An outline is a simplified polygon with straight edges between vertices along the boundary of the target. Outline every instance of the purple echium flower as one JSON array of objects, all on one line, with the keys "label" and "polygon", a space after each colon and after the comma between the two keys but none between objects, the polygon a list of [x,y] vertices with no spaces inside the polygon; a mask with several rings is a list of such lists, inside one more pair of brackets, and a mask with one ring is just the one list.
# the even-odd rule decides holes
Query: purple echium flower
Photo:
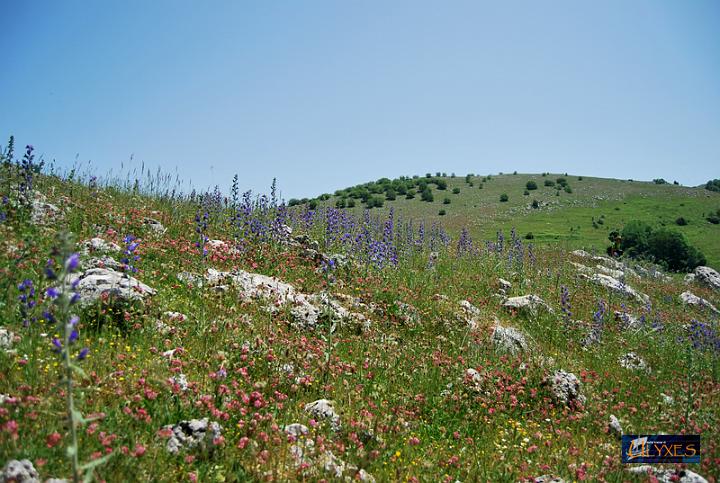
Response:
[{"label": "purple echium flower", "polygon": [[569,291],[567,287],[563,285],[561,288],[561,309],[563,316],[564,324],[566,329],[570,327],[572,314],[572,308],[570,300],[570,296]]},{"label": "purple echium flower", "polygon": [[457,256],[462,257],[466,255],[472,255],[473,249],[472,240],[466,227],[464,227],[461,232],[457,245]]},{"label": "purple echium flower", "polygon": [[194,245],[201,250],[201,257],[204,258],[207,254],[207,250],[206,245],[208,238],[206,235],[207,229],[208,227],[209,215],[207,211],[202,214],[202,216],[198,210],[195,217],[197,240]]},{"label": "purple echium flower", "polygon": [[23,320],[23,324],[26,328],[32,322],[38,321],[36,316],[30,317],[31,313],[37,304],[35,288],[32,280],[26,278],[22,283],[18,285],[18,289],[19,293],[18,300],[20,303],[20,312]]},{"label": "purple echium flower", "polygon": [[688,329],[688,333],[687,340],[693,349],[703,352],[711,352],[715,354],[720,354],[720,334],[716,328],[709,323],[706,323],[693,319]]},{"label": "purple echium flower", "polygon": [[[76,279],[70,283],[69,287],[66,285],[68,277],[76,270],[79,264],[79,255],[76,253],[71,253],[62,263],[63,270],[59,278],[50,268],[52,260],[48,260],[48,266],[46,273],[49,280],[55,280],[59,279],[64,281],[62,291],[52,286],[45,291],[53,306],[64,312],[70,306],[79,300],[79,295],[75,291],[78,285],[79,279]],[[57,338],[52,339],[53,350],[59,353],[61,357],[65,357],[64,351],[69,349],[69,347],[79,340],[78,326],[80,319],[78,316],[65,313],[61,313],[61,318],[68,317],[66,322],[58,321],[53,312],[52,307],[50,307],[43,312],[43,318],[52,323],[57,323],[60,327],[59,333],[63,335],[68,347],[61,339]],[[86,357],[88,351],[80,352],[79,356]]]},{"label": "purple echium flower", "polygon": [[139,270],[133,264],[140,259],[139,255],[135,253],[140,243],[134,240],[137,238],[132,235],[128,235],[123,238],[124,243],[126,244],[123,256],[120,261],[123,265],[123,269],[127,272],[131,272],[135,273]]}]

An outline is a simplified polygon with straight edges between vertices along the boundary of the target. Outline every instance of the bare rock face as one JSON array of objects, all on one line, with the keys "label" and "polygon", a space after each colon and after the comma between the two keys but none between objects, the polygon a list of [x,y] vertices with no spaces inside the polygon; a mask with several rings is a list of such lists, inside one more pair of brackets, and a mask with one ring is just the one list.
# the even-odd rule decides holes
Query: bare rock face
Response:
[{"label": "bare rock face", "polygon": [[708,301],[702,298],[695,295],[688,291],[685,291],[680,296],[680,300],[685,304],[708,309],[717,314],[720,314],[720,311],[712,304]]},{"label": "bare rock face", "polygon": [[166,426],[165,429],[170,429],[172,433],[166,444],[166,450],[172,454],[177,454],[181,451],[193,450],[208,451],[213,449],[222,435],[222,427],[216,422],[210,422],[208,418],[200,419],[195,419],[182,421],[173,426],[173,425]]},{"label": "bare rock face", "polygon": [[11,460],[7,462],[0,473],[0,482],[31,483],[40,483],[40,478],[39,474],[33,465],[31,461],[27,459],[21,460]]},{"label": "bare rock face", "polygon": [[132,277],[126,274],[107,268],[92,268],[83,272],[77,277],[74,275],[68,275],[68,285],[77,282],[75,289],[80,296],[80,302],[81,306],[93,304],[105,294],[109,294],[118,300],[127,301],[143,301],[146,297],[156,294],[155,290]]},{"label": "bare rock face", "polygon": [[589,277],[590,281],[596,284],[604,287],[628,298],[633,298],[644,304],[648,303],[650,299],[648,296],[637,291],[628,285],[608,275],[602,274],[595,274]]},{"label": "bare rock face", "polygon": [[32,201],[31,222],[36,225],[46,225],[59,219],[62,215],[62,210],[57,206],[47,202],[46,197],[42,194],[38,192],[34,192],[34,197]]},{"label": "bare rock face", "polygon": [[304,410],[309,413],[315,418],[320,419],[329,420],[333,430],[337,431],[341,429],[340,417],[335,410],[333,401],[325,399],[319,399],[319,400],[306,404]]},{"label": "bare rock face", "polygon": [[514,355],[525,351],[529,348],[525,337],[523,333],[516,329],[511,327],[503,327],[499,325],[496,325],[492,335],[492,341],[498,351],[507,352]]},{"label": "bare rock face", "polygon": [[471,330],[475,330],[477,328],[481,313],[480,310],[468,301],[463,299],[459,304],[462,310],[462,314],[459,314],[458,317],[461,321],[464,321]]},{"label": "bare rock face", "polygon": [[585,396],[581,394],[581,384],[579,380],[574,374],[560,370],[544,380],[550,387],[555,401],[568,406],[574,403],[579,403],[584,404],[586,400]]},{"label": "bare rock face", "polygon": [[713,269],[709,267],[705,266],[698,266],[694,271],[694,281],[702,285],[712,289],[716,291],[720,291],[720,273]]},{"label": "bare rock face", "polygon": [[505,300],[502,305],[506,308],[520,310],[528,310],[534,313],[541,309],[551,313],[553,313],[553,309],[538,296],[533,294],[525,295],[524,296],[512,297]]}]

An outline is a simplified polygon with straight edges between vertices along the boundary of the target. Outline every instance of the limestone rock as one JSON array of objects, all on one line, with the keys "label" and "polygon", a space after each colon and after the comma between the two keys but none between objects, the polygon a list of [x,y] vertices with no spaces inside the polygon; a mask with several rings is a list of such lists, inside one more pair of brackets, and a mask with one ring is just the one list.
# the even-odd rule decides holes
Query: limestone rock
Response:
[{"label": "limestone rock", "polygon": [[716,291],[720,291],[720,273],[713,269],[709,267],[705,266],[700,266],[695,268],[694,272],[695,278],[695,282],[712,289]]},{"label": "limestone rock", "polygon": [[309,413],[315,418],[329,420],[333,430],[338,431],[341,427],[340,416],[335,411],[333,401],[325,399],[320,399],[305,405],[304,410]]},{"label": "limestone rock", "polygon": [[618,437],[622,436],[623,432],[622,426],[621,426],[620,422],[616,416],[610,415],[608,426],[608,432]]},{"label": "limestone rock", "polygon": [[113,242],[108,242],[98,236],[80,243],[80,247],[83,254],[88,254],[96,252],[103,252],[116,253],[121,251],[121,247]]},{"label": "limestone rock", "polygon": [[720,311],[712,304],[708,301],[702,298],[695,295],[688,291],[681,293],[680,297],[681,301],[685,304],[694,306],[702,308],[706,308],[717,314],[720,314]]},{"label": "limestone rock", "polygon": [[554,400],[558,403],[566,405],[570,405],[574,403],[579,403],[584,404],[586,400],[585,396],[581,392],[581,384],[578,378],[573,374],[562,370],[558,370],[550,377],[545,379],[545,383],[550,385]]},{"label": "limestone rock", "polygon": [[538,477],[537,476],[534,480],[533,479],[534,483],[566,483],[564,479],[557,477],[547,475],[543,475]]},{"label": "limestone rock", "polygon": [[164,428],[169,429],[173,432],[166,444],[166,450],[172,454],[177,454],[181,451],[193,450],[208,451],[214,449],[222,435],[222,427],[216,422],[210,422],[208,418],[181,421],[175,425],[169,425]]},{"label": "limestone rock", "polygon": [[499,325],[496,325],[493,331],[492,337],[491,339],[497,351],[508,352],[514,355],[527,350],[528,346],[526,339],[523,333],[516,329],[511,327],[503,327]]},{"label": "limestone rock", "polygon": [[154,289],[146,285],[129,275],[105,268],[93,268],[82,272],[79,276],[73,275],[68,275],[68,283],[74,283],[77,279],[76,291],[80,296],[80,304],[84,306],[92,304],[98,300],[105,294],[110,294],[118,300],[125,301],[140,301],[151,295],[157,293]]},{"label": "limestone rock", "polygon": [[651,300],[648,296],[637,291],[628,285],[608,275],[602,274],[595,274],[589,277],[590,281],[598,285],[603,286],[612,291],[629,298],[634,298],[645,305],[647,303]]},{"label": "limestone rock", "polygon": [[626,471],[638,475],[652,475],[661,483],[708,483],[706,479],[698,474],[686,469],[680,469],[676,470],[665,468],[660,468],[649,465],[642,465],[628,468]]},{"label": "limestone rock", "polygon": [[143,220],[144,225],[151,231],[158,235],[164,234],[167,230],[162,224],[161,222],[155,219],[146,216]]},{"label": "limestone rock", "polygon": [[15,334],[4,327],[0,327],[0,349],[6,351],[11,350],[14,343]]},{"label": "limestone rock", "polygon": [[7,462],[0,473],[0,482],[29,483],[40,483],[40,479],[39,474],[33,465],[31,461],[27,459],[21,460],[11,460]]},{"label": "limestone rock", "polygon": [[650,369],[649,365],[639,356],[634,352],[629,352],[618,359],[620,366],[629,370],[642,372],[649,373]]},{"label": "limestone rock", "polygon": [[553,314],[553,309],[538,296],[533,294],[523,295],[525,296],[512,297],[505,300],[502,305],[507,308],[519,310],[525,309],[534,313],[538,311],[538,309],[542,309]]}]

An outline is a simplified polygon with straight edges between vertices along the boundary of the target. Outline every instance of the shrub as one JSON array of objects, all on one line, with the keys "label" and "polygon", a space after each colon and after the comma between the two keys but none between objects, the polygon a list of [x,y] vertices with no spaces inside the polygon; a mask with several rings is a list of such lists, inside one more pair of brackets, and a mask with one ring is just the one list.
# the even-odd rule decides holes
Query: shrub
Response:
[{"label": "shrub", "polygon": [[396,191],[391,188],[386,191],[386,200],[390,201],[394,201],[396,198]]},{"label": "shrub", "polygon": [[552,187],[555,186],[555,182],[552,180],[546,179],[544,182],[544,186],[548,187]]},{"label": "shrub", "polygon": [[678,217],[675,221],[676,224],[680,226],[685,226],[689,223],[687,221],[684,217],[680,216],[682,217]]},{"label": "shrub", "polygon": [[657,178],[659,179],[653,179],[653,183],[660,185],[668,184],[667,181],[662,178]]},{"label": "shrub", "polygon": [[481,183],[479,185],[479,189],[483,189],[484,185],[485,184]]},{"label": "shrub", "polygon": [[438,214],[441,216],[444,216],[446,214],[446,210],[445,209],[441,209]]},{"label": "shrub", "polygon": [[443,201],[443,204],[449,204],[451,203],[451,199],[447,197],[445,197]]},{"label": "shrub", "polygon": [[452,193],[455,194],[459,194],[460,192],[460,188],[456,188],[458,187],[454,188],[453,187]]},{"label": "shrub", "polygon": [[349,208],[354,208],[356,204],[355,200],[351,198],[347,200],[346,205]]},{"label": "shrub", "polygon": [[529,195],[529,191],[528,190],[524,190],[523,194],[524,196],[528,196]]},{"label": "shrub", "polygon": [[438,190],[446,190],[447,188],[447,183],[445,180],[441,179],[437,179],[434,181],[436,185]]},{"label": "shrub", "polygon": [[309,201],[309,208],[312,210],[316,209],[318,204],[318,200],[317,199],[313,199]]},{"label": "shrub", "polygon": [[414,199],[415,197],[415,191],[413,190],[408,190],[405,196],[407,200],[408,199]]},{"label": "shrub", "polygon": [[539,203],[535,198],[532,202],[531,207],[534,209],[538,209],[539,207]]},{"label": "shrub", "polygon": [[528,191],[537,190],[538,188],[537,184],[535,181],[531,180],[526,182],[526,188]]},{"label": "shrub", "polygon": [[705,186],[705,190],[706,189],[711,191],[720,192],[720,179],[715,179],[708,181]]},{"label": "shrub", "polygon": [[336,201],[336,208],[345,208],[346,206],[346,200],[343,198],[341,198]]},{"label": "shrub", "polygon": [[320,200],[324,201],[328,200],[331,196],[330,194],[326,193],[322,194],[319,197]]},{"label": "shrub", "polygon": [[428,202],[432,202],[434,201],[434,197],[430,189],[430,188],[427,187],[422,191],[421,196],[421,200],[424,201]]},{"label": "shrub", "polygon": [[694,247],[689,244],[682,233],[663,228],[655,230],[649,225],[640,221],[634,220],[625,225],[622,231],[622,238],[620,244],[621,250],[629,256],[636,258],[649,258],[671,270],[680,271],[689,271],[700,265],[704,265],[706,260],[703,254]]},{"label": "shrub", "polygon": [[515,172],[514,170],[513,175],[517,175],[518,174],[516,170]]},{"label": "shrub", "polygon": [[525,236],[525,239],[531,240],[534,239],[534,234],[532,232],[528,232]]},{"label": "shrub", "polygon": [[556,183],[561,186],[563,187],[567,185],[567,179],[563,177],[560,177],[556,179]]},{"label": "shrub", "polygon": [[580,175],[577,179],[578,181],[582,181],[583,179],[582,175],[581,177]]},{"label": "shrub", "polygon": [[713,224],[720,224],[720,216],[713,214],[706,218],[707,221]]},{"label": "shrub", "polygon": [[300,200],[298,199],[293,198],[288,201],[288,206],[291,207],[296,206],[300,204]]},{"label": "shrub", "polygon": [[564,190],[566,193],[571,194],[573,192],[571,187],[569,185],[565,185]]},{"label": "shrub", "polygon": [[503,193],[500,197],[500,202],[507,202],[509,199],[508,195]]}]

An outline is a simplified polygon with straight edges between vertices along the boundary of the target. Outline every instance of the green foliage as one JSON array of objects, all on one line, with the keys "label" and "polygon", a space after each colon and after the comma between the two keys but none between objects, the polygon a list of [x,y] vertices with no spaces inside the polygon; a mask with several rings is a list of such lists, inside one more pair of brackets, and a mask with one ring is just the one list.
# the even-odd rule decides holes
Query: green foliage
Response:
[{"label": "green foliage", "polygon": [[549,187],[553,187],[555,186],[555,182],[552,180],[546,179],[544,182],[544,186]]},{"label": "green foliage", "polygon": [[689,244],[682,233],[663,228],[654,230],[649,224],[636,220],[634,220],[625,225],[621,233],[622,238],[620,246],[626,255],[636,258],[648,258],[674,271],[689,271],[700,265],[704,265],[707,261],[701,252]]},{"label": "green foliage", "polygon": [[440,209],[438,214],[441,216],[444,216],[446,214],[446,210],[444,209]]},{"label": "green foliage", "polygon": [[349,208],[354,208],[356,205],[356,203],[354,199],[351,198],[347,200],[346,205]]},{"label": "green foliage", "polygon": [[530,180],[526,182],[526,188],[528,191],[537,190],[538,188],[537,184],[534,180]]},{"label": "green foliage", "polygon": [[657,184],[658,185],[663,185],[668,184],[666,180],[662,178],[656,178],[658,179],[653,179],[653,183]]},{"label": "green foliage", "polygon": [[390,201],[394,201],[396,198],[396,191],[391,188],[385,192],[386,196],[386,200]]},{"label": "green foliage", "polygon": [[709,222],[716,225],[720,224],[720,216],[719,216],[715,214],[711,214],[705,219]]},{"label": "green foliage", "polygon": [[529,196],[529,194],[530,194],[528,190],[524,190],[523,195],[525,196]]},{"label": "green foliage", "polygon": [[720,179],[715,179],[708,181],[705,186],[705,189],[716,192],[720,192]]},{"label": "green foliage", "polygon": [[340,208],[339,209],[347,207],[346,206],[346,200],[343,198],[339,198],[336,202],[335,204],[336,208]]},{"label": "green foliage", "polygon": [[564,190],[566,193],[571,194],[573,192],[571,187],[569,185],[565,185]]},{"label": "green foliage", "polygon": [[534,209],[538,209],[539,207],[539,203],[535,198],[532,202],[531,207]]},{"label": "green foliage", "polygon": [[460,192],[460,188],[456,188],[458,187],[454,188],[453,187],[452,193],[455,194],[459,194]]},{"label": "green foliage", "polygon": [[446,190],[447,188],[447,182],[443,179],[437,179],[434,181],[436,185],[438,190]]},{"label": "green foliage", "polygon": [[530,240],[534,239],[534,234],[532,232],[528,232],[525,236],[524,238],[528,240]]},{"label": "green foliage", "polygon": [[678,217],[675,221],[676,224],[680,226],[685,226],[689,223],[687,221],[684,217],[680,216],[682,217]]},{"label": "green foliage", "polygon": [[429,187],[426,187],[421,193],[421,200],[427,202],[432,202],[434,201],[434,197]]},{"label": "green foliage", "polygon": [[449,197],[445,197],[443,201],[443,204],[449,204],[451,203],[451,199]]},{"label": "green foliage", "polygon": [[500,202],[507,202],[509,199],[508,195],[504,193],[500,195]]}]

